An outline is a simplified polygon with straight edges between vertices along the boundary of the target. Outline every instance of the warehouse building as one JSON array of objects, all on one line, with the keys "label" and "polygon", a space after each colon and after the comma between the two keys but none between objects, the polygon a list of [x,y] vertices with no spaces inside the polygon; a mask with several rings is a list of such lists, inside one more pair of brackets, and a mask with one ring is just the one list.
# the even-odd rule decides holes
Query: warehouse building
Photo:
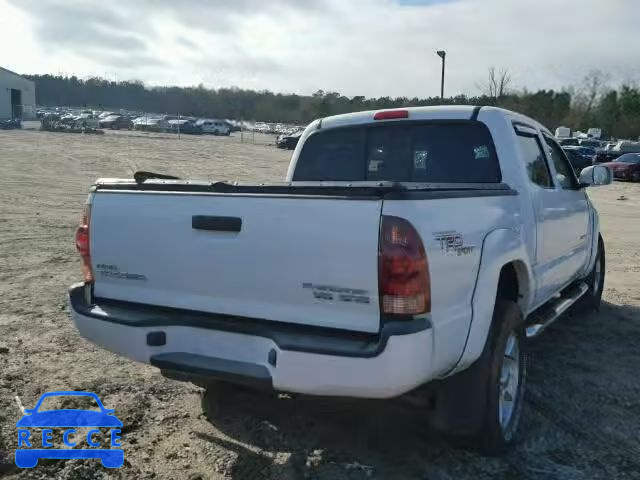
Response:
[{"label": "warehouse building", "polygon": [[22,77],[14,72],[0,67],[0,120],[15,118],[32,119],[35,115],[35,83]]}]

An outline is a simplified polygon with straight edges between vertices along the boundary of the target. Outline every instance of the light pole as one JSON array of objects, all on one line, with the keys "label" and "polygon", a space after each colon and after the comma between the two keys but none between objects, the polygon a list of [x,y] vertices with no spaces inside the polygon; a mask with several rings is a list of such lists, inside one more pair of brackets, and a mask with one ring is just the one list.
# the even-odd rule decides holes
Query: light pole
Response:
[{"label": "light pole", "polygon": [[441,57],[442,61],[442,67],[441,86],[441,99],[444,99],[444,90],[445,70],[445,63],[446,51],[442,50],[440,50],[436,52],[439,57]]}]

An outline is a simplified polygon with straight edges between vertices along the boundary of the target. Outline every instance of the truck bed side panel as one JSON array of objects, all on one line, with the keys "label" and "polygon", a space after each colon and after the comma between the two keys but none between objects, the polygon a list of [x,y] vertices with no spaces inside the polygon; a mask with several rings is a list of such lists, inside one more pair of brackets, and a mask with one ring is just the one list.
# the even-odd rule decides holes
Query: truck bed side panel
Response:
[{"label": "truck bed side panel", "polygon": [[431,317],[434,328],[434,360],[433,371],[443,375],[455,365],[463,352],[473,315],[472,301],[477,279],[484,237],[496,228],[514,228],[517,222],[517,196],[496,194],[496,196],[485,196],[474,198],[448,198],[428,200],[409,200],[385,201],[382,215],[396,215],[407,219],[413,224],[421,236],[427,253],[430,271],[432,304]]}]

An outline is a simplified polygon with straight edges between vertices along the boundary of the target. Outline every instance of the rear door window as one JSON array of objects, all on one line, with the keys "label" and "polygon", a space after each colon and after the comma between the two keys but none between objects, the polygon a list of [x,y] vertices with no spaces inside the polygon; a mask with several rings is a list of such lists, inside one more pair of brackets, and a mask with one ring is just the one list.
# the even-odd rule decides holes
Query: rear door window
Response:
[{"label": "rear door window", "polygon": [[553,139],[546,135],[544,135],[544,139],[548,147],[548,151],[557,173],[556,178],[562,189],[577,189],[578,183],[574,171],[562,150]]},{"label": "rear door window", "polygon": [[499,183],[501,179],[500,168],[491,136],[486,126],[478,122],[431,122],[396,125],[375,125],[363,127],[352,127],[316,132],[306,140],[297,162],[293,180],[300,181],[381,181],[451,183]]},{"label": "rear door window", "polygon": [[540,142],[537,136],[518,134],[517,136],[520,147],[521,154],[525,164],[528,175],[532,183],[544,188],[553,188],[549,171]]}]

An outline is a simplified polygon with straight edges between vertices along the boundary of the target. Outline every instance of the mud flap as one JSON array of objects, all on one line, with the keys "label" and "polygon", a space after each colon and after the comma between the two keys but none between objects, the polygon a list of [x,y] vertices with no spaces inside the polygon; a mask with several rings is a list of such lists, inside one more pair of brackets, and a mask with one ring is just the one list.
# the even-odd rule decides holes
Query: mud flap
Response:
[{"label": "mud flap", "polygon": [[467,369],[446,379],[437,382],[434,386],[434,398],[433,409],[429,415],[429,420],[433,428],[448,435],[464,437],[472,436],[478,433],[482,428],[487,406],[487,397],[488,379],[490,367],[490,348],[486,347],[479,359]]}]

